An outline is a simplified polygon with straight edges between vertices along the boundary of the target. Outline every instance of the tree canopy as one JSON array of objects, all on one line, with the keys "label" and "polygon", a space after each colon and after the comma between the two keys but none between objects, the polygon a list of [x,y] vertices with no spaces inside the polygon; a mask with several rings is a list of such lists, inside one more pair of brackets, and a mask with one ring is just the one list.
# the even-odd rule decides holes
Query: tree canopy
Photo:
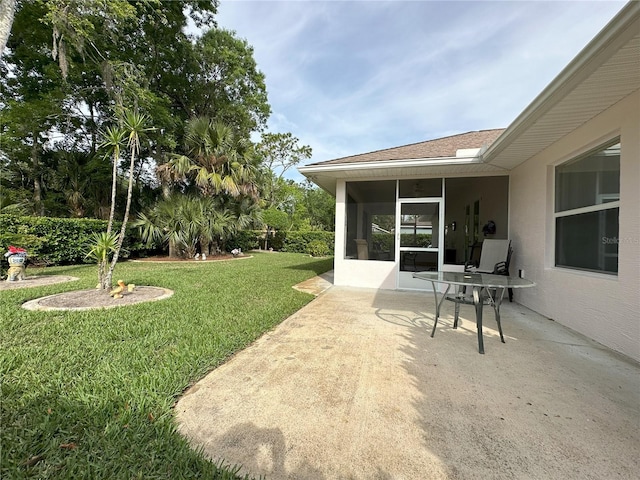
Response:
[{"label": "tree canopy", "polygon": [[[158,164],[165,162],[166,154],[183,148],[186,121],[197,115],[206,115],[229,126],[239,136],[248,140],[251,134],[264,128],[270,112],[263,74],[257,68],[251,47],[228,31],[220,29],[214,24],[218,1],[192,0],[178,2],[161,0],[96,2],[92,0],[21,0],[17,3],[11,32],[0,68],[0,87],[3,91],[0,142],[2,166],[21,178],[21,188],[4,180],[3,187],[10,189],[16,200],[30,200],[35,214],[66,215],[78,210],[69,204],[47,201],[57,196],[56,183],[51,180],[57,170],[56,155],[65,151],[67,160],[75,159],[85,165],[98,151],[101,132],[116,124],[126,108],[139,110],[161,134],[154,136],[139,157],[138,180],[142,179],[143,163],[151,158]],[[103,215],[110,200],[106,190],[90,213]],[[191,34],[187,28],[189,18],[202,29],[199,34]],[[89,196],[88,186],[76,198]],[[137,198],[144,186],[137,182]]]},{"label": "tree canopy", "polygon": [[[216,23],[218,0],[0,0],[0,45],[7,40],[0,58],[0,209],[7,211],[54,216],[93,217],[107,219],[131,217],[167,229],[157,216],[174,206],[177,213],[198,211],[199,242],[223,243],[229,231],[259,225],[263,218],[270,218],[275,228],[332,228],[333,199],[321,190],[285,179],[285,171],[311,157],[311,150],[290,133],[265,133],[270,110],[264,75],[257,67],[252,46]],[[127,147],[123,131],[130,111],[145,119],[145,142]],[[164,238],[175,248],[178,236]],[[255,144],[250,139],[262,133],[261,141]],[[176,194],[190,197],[178,202]]]}]

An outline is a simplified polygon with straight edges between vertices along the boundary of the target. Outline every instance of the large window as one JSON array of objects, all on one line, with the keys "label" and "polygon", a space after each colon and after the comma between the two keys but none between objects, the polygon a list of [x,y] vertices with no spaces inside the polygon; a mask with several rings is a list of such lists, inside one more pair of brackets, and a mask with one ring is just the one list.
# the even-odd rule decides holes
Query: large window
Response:
[{"label": "large window", "polygon": [[[509,176],[488,176],[486,177],[474,177],[446,178],[445,183],[445,237],[444,264],[463,264],[472,260],[471,253],[480,251],[477,245],[483,242],[485,238],[498,239],[507,239],[509,234],[508,218],[509,192]],[[492,221],[496,229],[487,232],[483,231],[483,227]]]},{"label": "large window", "polygon": [[556,167],[555,174],[555,266],[614,274],[618,273],[618,250],[620,179],[620,144],[618,139],[587,154]]},{"label": "large window", "polygon": [[395,261],[396,185],[396,180],[389,181],[376,181],[348,182],[346,186],[347,200],[345,258],[363,260]]}]

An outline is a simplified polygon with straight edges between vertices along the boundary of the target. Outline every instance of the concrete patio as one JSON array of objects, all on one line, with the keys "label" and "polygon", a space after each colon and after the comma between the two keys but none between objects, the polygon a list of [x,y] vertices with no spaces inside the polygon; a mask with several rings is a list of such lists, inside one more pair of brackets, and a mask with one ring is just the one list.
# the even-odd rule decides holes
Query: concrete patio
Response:
[{"label": "concrete patio", "polygon": [[500,343],[491,309],[485,313],[485,355],[478,354],[473,307],[463,306],[461,328],[452,330],[453,304],[446,304],[434,338],[428,337],[433,323],[434,302],[431,294],[333,287],[192,387],[175,406],[180,430],[196,448],[202,448],[213,460],[242,465],[242,473],[276,479],[636,479],[640,469],[640,365],[515,303],[503,305],[502,320],[506,343]]}]

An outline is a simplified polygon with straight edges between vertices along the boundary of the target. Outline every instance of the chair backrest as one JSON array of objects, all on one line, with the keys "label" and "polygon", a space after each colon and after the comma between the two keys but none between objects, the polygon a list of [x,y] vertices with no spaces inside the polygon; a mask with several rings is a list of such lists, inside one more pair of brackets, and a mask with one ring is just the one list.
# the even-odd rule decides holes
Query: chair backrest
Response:
[{"label": "chair backrest", "polygon": [[474,243],[469,250],[469,258],[467,264],[474,267],[478,267],[480,260],[481,253],[482,249],[482,243]]},{"label": "chair backrest", "polygon": [[507,262],[509,257],[510,244],[510,240],[506,239],[505,240],[499,239],[485,239],[482,244],[482,248],[478,270],[492,272],[496,264],[500,262]]}]

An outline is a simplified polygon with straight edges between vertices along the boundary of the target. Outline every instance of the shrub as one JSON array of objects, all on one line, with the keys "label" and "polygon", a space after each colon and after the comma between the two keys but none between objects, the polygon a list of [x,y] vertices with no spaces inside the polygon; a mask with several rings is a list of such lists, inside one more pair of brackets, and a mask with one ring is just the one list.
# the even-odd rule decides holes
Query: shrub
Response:
[{"label": "shrub", "polygon": [[[27,249],[31,262],[49,264],[74,264],[91,262],[85,256],[93,242],[94,234],[106,231],[107,222],[95,219],[89,219],[37,217],[6,215],[0,215],[0,247],[5,251],[10,244]],[[144,248],[135,229],[128,229],[124,244],[125,249],[131,254],[140,254]],[[114,231],[119,231],[119,224],[114,224]]]},{"label": "shrub", "polygon": [[226,241],[226,245],[227,249],[231,250],[235,248],[240,248],[243,252],[260,248],[262,232],[254,230],[243,230],[245,231],[240,231]]},{"label": "shrub", "polygon": [[325,242],[321,240],[312,240],[307,246],[307,253],[314,257],[319,257],[326,256],[330,255],[331,251]]},{"label": "shrub", "polygon": [[[334,232],[320,231],[284,231],[280,230],[270,237],[268,241],[267,248],[273,248],[273,250],[294,253],[309,253],[309,247],[310,243],[315,241],[323,243],[327,252],[326,255],[330,255],[333,251],[335,235]],[[230,249],[239,247],[244,251],[264,248],[264,232],[257,230],[245,230],[237,233],[227,241],[227,248]]]},{"label": "shrub", "polygon": [[17,233],[2,232],[0,235],[0,253],[3,255],[10,245],[21,247],[24,245],[27,250],[30,257],[37,257],[42,249],[43,247],[43,239],[31,234],[16,232]]},{"label": "shrub", "polygon": [[[268,246],[272,248],[277,251],[289,251],[284,248],[284,246],[288,231],[276,231],[274,235],[269,239]],[[303,253],[304,251],[303,249],[302,252],[297,253]]]},{"label": "shrub", "polygon": [[333,251],[335,235],[334,232],[318,231],[290,231],[288,232],[277,232],[276,237],[280,234],[282,235],[282,244],[281,251],[296,253],[306,253],[310,242],[317,241],[324,243],[329,252]]},{"label": "shrub", "polygon": [[417,247],[422,247],[427,248],[431,246],[432,234],[416,234],[402,233],[401,236],[401,245],[409,245]]},{"label": "shrub", "polygon": [[392,233],[372,233],[372,245],[374,251],[394,251],[395,245],[395,235]]}]

